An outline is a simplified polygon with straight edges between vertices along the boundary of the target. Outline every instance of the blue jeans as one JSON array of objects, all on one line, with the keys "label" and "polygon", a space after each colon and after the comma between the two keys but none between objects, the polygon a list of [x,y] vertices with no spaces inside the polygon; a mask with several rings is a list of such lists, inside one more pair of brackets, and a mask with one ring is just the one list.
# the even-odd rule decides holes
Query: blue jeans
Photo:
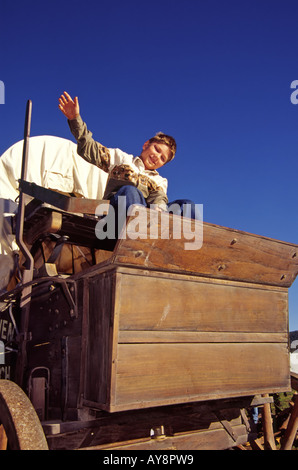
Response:
[{"label": "blue jeans", "polygon": [[[127,185],[123,185],[118,191],[110,200],[110,203],[113,207],[118,217],[118,210],[125,212],[125,217],[130,206],[134,204],[141,205],[147,207],[146,201],[142,193],[135,186]],[[193,201],[186,199],[178,199],[168,204],[168,211],[171,213],[189,218],[196,219],[200,218],[200,216],[196,210],[195,204]],[[125,196],[126,198],[124,202],[126,203],[124,207],[121,207],[122,200],[119,201],[119,196]]]},{"label": "blue jeans", "polygon": [[[143,195],[135,186],[125,185],[120,188],[116,194],[111,197],[110,201],[110,205],[114,210],[109,210],[108,214],[99,221],[96,227],[96,236],[100,239],[108,238],[111,239],[116,239],[125,223],[128,211],[129,208],[134,205],[139,205],[147,207],[146,201]],[[180,199],[168,204],[168,211],[177,215],[194,219],[196,218],[200,220],[203,219],[196,209],[196,205],[192,201],[185,199]],[[107,230],[104,229],[106,225]]]}]

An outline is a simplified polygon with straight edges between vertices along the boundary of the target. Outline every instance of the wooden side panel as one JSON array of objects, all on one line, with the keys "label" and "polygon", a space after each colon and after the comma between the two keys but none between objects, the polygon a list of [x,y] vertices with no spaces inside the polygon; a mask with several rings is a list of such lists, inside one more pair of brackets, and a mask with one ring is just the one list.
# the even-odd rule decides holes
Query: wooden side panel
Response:
[{"label": "wooden side panel", "polygon": [[283,344],[236,343],[230,344],[194,344],[119,344],[118,349],[118,361],[115,396],[111,404],[110,411],[161,405],[239,396],[281,391],[289,388],[288,359],[287,347]]},{"label": "wooden side panel", "polygon": [[238,283],[224,283],[219,281],[203,280],[199,278],[173,275],[163,276],[151,273],[139,273],[139,276],[134,270],[134,275],[124,274],[121,279],[121,296],[119,326],[119,330],[142,330],[159,331],[168,330],[183,331],[240,332],[272,332],[287,332],[287,319],[288,309],[287,292],[282,289],[270,289]]},{"label": "wooden side panel", "polygon": [[88,401],[104,405],[109,399],[111,380],[111,361],[113,345],[118,343],[112,341],[114,332],[113,325],[113,316],[114,286],[115,279],[113,273],[103,273],[99,276],[89,279],[89,309],[87,331],[88,338],[87,343],[84,398]]},{"label": "wooden side panel", "polygon": [[[127,265],[143,267],[145,269],[157,269],[175,272],[180,272],[211,277],[221,279],[237,280],[270,285],[289,287],[293,282],[298,272],[298,246],[235,230],[206,223],[203,224],[203,244],[195,243],[196,237],[199,241],[201,222],[192,220],[187,226],[183,227],[180,217],[160,212],[157,218],[156,211],[142,210],[140,215],[128,218],[126,226],[122,235],[123,239],[119,241],[114,251],[115,261],[118,265]],[[190,249],[192,241],[197,249]],[[179,231],[179,220],[181,226]]]},{"label": "wooden side panel", "polygon": [[214,399],[221,399],[290,390],[288,342],[287,289],[283,288],[231,281],[121,267],[103,270],[89,278],[89,312],[84,401],[112,412]]},{"label": "wooden side panel", "polygon": [[113,361],[116,365],[112,379],[113,392],[110,397],[109,411],[115,411],[170,404],[275,392],[289,389],[289,359],[287,343],[287,289],[276,287],[268,287],[236,282],[213,280],[173,274],[164,274],[122,268],[118,288],[116,315],[118,319],[119,328]]}]

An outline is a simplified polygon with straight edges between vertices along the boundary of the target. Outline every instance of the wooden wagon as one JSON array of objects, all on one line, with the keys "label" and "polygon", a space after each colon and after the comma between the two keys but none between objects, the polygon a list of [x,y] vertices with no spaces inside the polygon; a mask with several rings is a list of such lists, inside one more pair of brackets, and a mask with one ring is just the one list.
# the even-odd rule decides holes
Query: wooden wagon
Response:
[{"label": "wooden wagon", "polygon": [[[291,244],[195,220],[191,220],[178,239],[175,235],[179,217],[145,209],[138,216],[144,231],[137,240],[133,231],[135,216],[129,216],[124,227],[125,235],[116,240],[100,240],[94,235],[98,220],[94,215],[94,201],[79,200],[21,181],[20,192],[33,198],[17,221],[16,229],[25,265],[20,266],[22,282],[1,297],[4,307],[0,315],[4,360],[0,365],[1,378],[0,385],[0,444],[11,448],[163,450],[227,449],[244,444],[256,436],[249,417],[253,407],[270,407],[272,393],[291,390],[288,335],[288,290],[298,273],[298,246]],[[195,229],[202,230],[203,242],[199,249],[186,251],[185,246]],[[166,216],[168,235],[163,237]]]}]

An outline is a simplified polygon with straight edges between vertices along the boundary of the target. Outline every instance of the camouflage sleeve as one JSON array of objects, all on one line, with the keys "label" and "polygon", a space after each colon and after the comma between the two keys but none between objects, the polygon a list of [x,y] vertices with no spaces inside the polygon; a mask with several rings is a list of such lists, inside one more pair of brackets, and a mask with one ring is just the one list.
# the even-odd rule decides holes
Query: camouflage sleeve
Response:
[{"label": "camouflage sleeve", "polygon": [[161,209],[163,210],[167,210],[167,206],[168,200],[166,193],[167,184],[167,180],[163,178],[159,178],[158,182],[151,180],[148,181],[148,186],[149,194],[147,198],[147,202],[148,206],[157,206]]},{"label": "camouflage sleeve", "polygon": [[162,189],[159,190],[151,191],[147,199],[147,202],[148,206],[156,206],[163,210],[167,211],[167,206],[168,200],[167,196]]},{"label": "camouflage sleeve", "polygon": [[73,135],[77,142],[77,153],[88,162],[102,169],[103,171],[108,172],[110,165],[110,160],[111,158],[109,149],[97,142],[93,139],[92,134],[87,128],[87,126],[80,116],[76,117],[78,118],[72,120],[68,120],[69,127]]}]

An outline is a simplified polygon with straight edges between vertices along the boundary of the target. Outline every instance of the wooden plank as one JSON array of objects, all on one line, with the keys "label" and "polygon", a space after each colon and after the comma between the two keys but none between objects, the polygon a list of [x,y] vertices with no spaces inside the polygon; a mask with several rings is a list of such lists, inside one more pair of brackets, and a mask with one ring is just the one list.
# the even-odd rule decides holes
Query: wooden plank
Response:
[{"label": "wooden plank", "polygon": [[[272,418],[271,411],[271,407],[269,403],[267,403],[263,405],[262,412],[262,421],[264,436],[264,449],[269,450],[276,450],[276,445],[274,435]],[[270,396],[267,394],[265,394],[265,398],[266,397]]]},{"label": "wooden plank", "polygon": [[30,245],[34,243],[42,234],[49,233],[57,233],[61,229],[62,225],[62,214],[57,212],[51,212],[50,214],[46,214],[44,217],[38,218],[36,223],[35,223],[27,230],[25,230],[24,237],[25,242]]},{"label": "wooden plank", "polygon": [[40,186],[34,183],[23,180],[19,180],[19,186],[22,191],[26,194],[40,201],[48,204],[52,206],[59,209],[67,212],[87,214],[95,214],[96,209],[101,205],[108,206],[110,201],[104,200],[90,199],[81,197],[74,197],[68,194],[66,194]]},{"label": "wooden plank", "polygon": [[294,405],[291,411],[289,423],[282,441],[281,449],[284,450],[291,450],[294,442],[296,438],[298,430],[298,395],[293,396],[294,404]]},{"label": "wooden plank", "polygon": [[287,343],[288,337],[287,333],[244,333],[222,332],[213,331],[203,332],[160,331],[147,331],[125,330],[123,331],[119,331],[118,342],[119,344],[124,343],[242,343],[246,342],[251,343]]},{"label": "wooden plank", "polygon": [[[235,436],[234,440],[224,429],[209,430],[202,432],[183,433],[158,439],[142,439],[120,442],[107,445],[100,445],[79,449],[82,450],[146,450],[150,451],[157,450],[182,450],[186,451],[203,450],[224,450],[245,443],[248,437],[247,430],[243,424],[233,428]],[[185,463],[192,463],[192,460],[187,461],[187,458],[192,456],[186,456]]]},{"label": "wooden plank", "polygon": [[112,252],[116,244],[116,240],[105,239],[101,240],[97,238],[95,230],[98,219],[94,216],[61,211],[46,204],[41,204],[33,209],[32,212],[28,211],[24,226],[24,240],[29,244],[33,244],[37,239],[50,233],[57,233],[58,235],[66,237],[67,243],[71,243],[77,245],[86,246],[110,251]]},{"label": "wooden plank", "polygon": [[203,344],[199,343],[183,344],[157,344],[118,344],[116,390],[109,411],[115,411],[177,403],[232,397],[254,394],[289,390],[290,385],[288,372],[289,362],[287,347],[282,344],[262,344],[256,343],[234,344]]},{"label": "wooden plank", "polygon": [[253,451],[254,450],[263,451],[264,449],[263,443],[264,445],[263,439],[259,438],[251,441],[250,440],[250,444]]},{"label": "wooden plank", "polygon": [[[160,214],[157,219],[155,215],[151,222],[149,208],[138,215],[140,228],[139,234],[142,239],[135,239],[136,231],[133,215],[127,219],[127,224],[115,249],[115,262],[119,265],[128,265],[175,272],[182,272],[222,279],[238,280],[256,283],[289,287],[297,276],[298,270],[298,245],[283,242],[203,222],[203,244],[200,249],[192,250],[185,249],[185,244],[196,229],[194,220],[188,231],[182,233],[181,239],[175,239],[176,234],[173,225],[178,216],[167,214]],[[169,227],[168,234],[163,233],[163,221],[167,216],[169,220]],[[150,237],[150,232],[159,234],[159,238]]]},{"label": "wooden plank", "polygon": [[132,275],[121,275],[121,296],[119,304],[119,330],[166,331],[184,331],[217,332],[274,333],[280,333],[287,334],[287,319],[288,311],[287,292],[283,291],[263,288],[253,289],[251,285],[215,282],[202,281],[198,278],[188,279],[171,274],[166,278],[160,277],[157,272],[149,277],[145,271],[134,270]]},{"label": "wooden plank", "polygon": [[89,299],[88,332],[85,373],[85,399],[99,403],[106,403],[110,392],[111,380],[111,350],[117,342],[113,340],[113,324],[110,315],[113,310],[113,273],[104,274],[94,278],[89,281]]},{"label": "wooden plank", "polygon": [[116,387],[116,382],[118,362],[118,345],[119,323],[119,315],[116,314],[119,310],[119,301],[121,289],[121,275],[116,272],[113,278],[113,301],[110,320],[111,328],[113,328],[112,334],[112,344],[110,348],[109,361],[111,371],[110,376],[110,383],[108,387],[108,408],[110,403],[115,401],[117,392]]}]

